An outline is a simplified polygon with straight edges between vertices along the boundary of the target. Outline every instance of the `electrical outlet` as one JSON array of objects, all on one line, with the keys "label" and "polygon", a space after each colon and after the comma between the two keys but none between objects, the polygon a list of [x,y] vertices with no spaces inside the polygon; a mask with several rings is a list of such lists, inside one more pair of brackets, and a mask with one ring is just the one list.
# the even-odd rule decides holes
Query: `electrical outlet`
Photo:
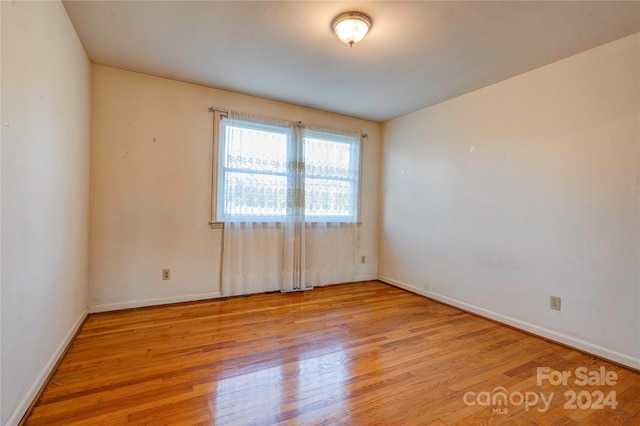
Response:
[{"label": "electrical outlet", "polygon": [[361,264],[365,264],[366,258],[367,257],[363,255],[362,257],[361,255]]},{"label": "electrical outlet", "polygon": [[163,269],[162,272],[162,279],[165,280],[170,280],[170,269]]},{"label": "electrical outlet", "polygon": [[550,309],[561,311],[561,297],[554,296],[550,296]]}]

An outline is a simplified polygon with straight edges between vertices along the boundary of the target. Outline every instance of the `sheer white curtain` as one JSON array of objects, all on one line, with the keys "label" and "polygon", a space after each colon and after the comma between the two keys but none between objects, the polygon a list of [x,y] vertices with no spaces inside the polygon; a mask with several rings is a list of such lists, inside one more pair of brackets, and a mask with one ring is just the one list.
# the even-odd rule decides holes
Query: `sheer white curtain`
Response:
[{"label": "sheer white curtain", "polygon": [[350,282],[354,281],[356,277],[356,266],[359,243],[359,230],[356,223],[339,223],[321,222],[321,223],[308,224],[305,243],[306,247],[306,269],[305,274],[307,287]]},{"label": "sheer white curtain", "polygon": [[288,150],[291,143],[291,123],[243,114],[230,111],[219,127],[225,142],[219,146],[221,160],[218,181],[218,217],[224,220],[222,280],[222,294],[228,296],[281,290],[283,283],[292,282],[292,260],[284,254],[291,250],[285,250],[285,224],[283,222],[289,194],[287,188]]},{"label": "sheer white curtain", "polygon": [[356,268],[359,249],[359,229],[357,225],[357,216],[359,200],[360,134],[353,132],[346,132],[323,128],[307,127],[303,133],[304,138],[306,191],[305,198],[305,214],[307,222],[305,240],[305,279],[307,287],[355,281],[356,276]]},{"label": "sheer white curtain", "polygon": [[231,221],[225,222],[224,229],[222,283],[222,295],[229,296],[256,293],[280,290],[285,274],[283,270],[283,228],[274,222],[252,222]]},{"label": "sheer white curtain", "polygon": [[230,111],[219,127],[224,142],[219,146],[218,201],[218,217],[224,220],[222,291],[226,296],[279,290],[294,291],[321,285],[353,281],[355,277],[359,242],[357,224],[360,148],[360,134],[317,128],[303,128],[300,124],[250,116]]}]

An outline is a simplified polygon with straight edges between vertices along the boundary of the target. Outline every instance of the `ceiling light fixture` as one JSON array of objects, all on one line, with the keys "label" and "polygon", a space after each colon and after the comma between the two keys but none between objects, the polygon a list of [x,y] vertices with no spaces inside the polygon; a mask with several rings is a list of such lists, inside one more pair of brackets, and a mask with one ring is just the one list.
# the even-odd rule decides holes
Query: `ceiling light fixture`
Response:
[{"label": "ceiling light fixture", "polygon": [[331,24],[334,32],[341,41],[347,44],[351,47],[356,43],[363,39],[371,26],[371,21],[369,17],[359,12],[349,12],[340,15],[335,18]]}]

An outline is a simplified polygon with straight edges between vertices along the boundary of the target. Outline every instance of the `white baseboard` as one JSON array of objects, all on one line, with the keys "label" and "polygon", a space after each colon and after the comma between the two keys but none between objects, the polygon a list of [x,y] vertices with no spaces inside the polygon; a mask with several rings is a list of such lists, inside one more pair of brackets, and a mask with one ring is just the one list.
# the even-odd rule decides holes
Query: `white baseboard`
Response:
[{"label": "white baseboard", "polygon": [[54,352],[45,366],[39,374],[12,414],[7,421],[6,426],[13,426],[18,425],[24,415],[44,384],[80,327],[83,323],[88,314],[86,306]]},{"label": "white baseboard", "polygon": [[370,281],[377,280],[379,276],[375,275],[363,275],[355,278],[356,283],[357,282],[364,281]]},{"label": "white baseboard", "polygon": [[220,292],[209,292],[205,293],[201,293],[177,296],[162,298],[144,299],[111,303],[103,304],[89,305],[88,309],[89,313],[95,313],[133,308],[143,307],[167,304],[185,302],[218,298],[222,296]]},{"label": "white baseboard", "polygon": [[[88,313],[95,313],[111,311],[134,308],[151,306],[175,303],[194,301],[218,298],[222,297],[221,292],[212,292],[208,293],[201,293],[163,298],[144,299],[129,301],[102,304],[88,305]],[[356,277],[355,281],[364,281],[377,280],[379,276],[375,275],[365,275]]]},{"label": "white baseboard", "polygon": [[382,275],[378,275],[379,280],[392,285],[460,309],[528,332],[562,344],[635,369],[640,369],[640,358],[635,357],[617,352],[598,345],[561,333],[523,321],[497,313],[443,295],[418,288],[411,285]]}]

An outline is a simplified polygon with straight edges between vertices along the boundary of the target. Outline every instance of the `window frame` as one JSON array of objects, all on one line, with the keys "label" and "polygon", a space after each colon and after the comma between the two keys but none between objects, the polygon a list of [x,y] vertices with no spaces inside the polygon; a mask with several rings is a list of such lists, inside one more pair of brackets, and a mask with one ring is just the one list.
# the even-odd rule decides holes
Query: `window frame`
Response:
[{"label": "window frame", "polygon": [[[360,222],[362,162],[362,136],[358,137],[358,154],[357,158],[349,158],[352,165],[357,162],[357,175],[354,181],[350,179],[322,176],[323,175],[315,176],[305,174],[305,183],[307,178],[314,179],[322,179],[334,181],[348,182],[356,192],[355,201],[355,211],[352,217],[346,218],[339,216],[322,216],[323,220],[304,220],[308,223],[320,223],[324,222],[335,223],[358,223]],[[303,142],[306,137],[305,133],[310,132],[309,139],[322,140],[326,142],[341,143],[348,143],[349,136],[335,134],[335,135],[315,129],[302,128],[302,136]],[[323,139],[322,135],[330,135],[330,137]]]},{"label": "window frame", "polygon": [[[218,172],[216,176],[217,193],[218,197],[215,207],[215,216],[218,221],[224,222],[228,219],[233,221],[274,222],[284,222],[286,211],[281,215],[261,215],[257,216],[248,215],[244,216],[240,215],[231,215],[227,218],[224,213],[224,188],[225,180],[223,179],[225,174],[229,170],[221,163],[227,156],[228,143],[221,144],[220,141],[225,132],[224,115],[219,118],[218,125],[218,136],[217,140],[218,144],[217,150],[218,154]],[[275,125],[258,123],[247,120],[242,122],[243,128],[261,131],[266,131],[286,136],[288,146],[291,135],[287,128]],[[287,178],[287,173],[263,173],[256,171],[244,170],[244,173],[249,173],[257,175],[265,175],[278,176]],[[242,173],[242,169],[236,171]]]},{"label": "window frame", "polygon": [[[224,192],[223,187],[224,183],[222,166],[220,162],[224,155],[221,140],[223,128],[222,122],[228,115],[226,111],[210,108],[213,113],[213,136],[212,159],[211,192],[211,219],[209,223],[212,228],[223,228],[226,219],[222,211],[224,201],[220,198]],[[363,139],[368,135],[360,134],[358,140],[358,161],[357,181],[355,185],[356,195],[356,211],[353,218],[342,220],[338,217],[332,217],[324,216],[323,219],[332,219],[330,220],[305,220],[306,226],[324,222],[336,224],[341,223],[354,224],[361,225],[361,216],[363,153]],[[265,222],[283,223],[285,220],[285,216],[261,216],[249,221],[258,222]],[[308,129],[313,133],[322,134],[322,130]],[[300,122],[303,134],[305,129]],[[260,128],[261,124],[256,124],[256,128]],[[265,128],[272,127],[266,123]],[[242,220],[240,215],[237,220]]]}]

